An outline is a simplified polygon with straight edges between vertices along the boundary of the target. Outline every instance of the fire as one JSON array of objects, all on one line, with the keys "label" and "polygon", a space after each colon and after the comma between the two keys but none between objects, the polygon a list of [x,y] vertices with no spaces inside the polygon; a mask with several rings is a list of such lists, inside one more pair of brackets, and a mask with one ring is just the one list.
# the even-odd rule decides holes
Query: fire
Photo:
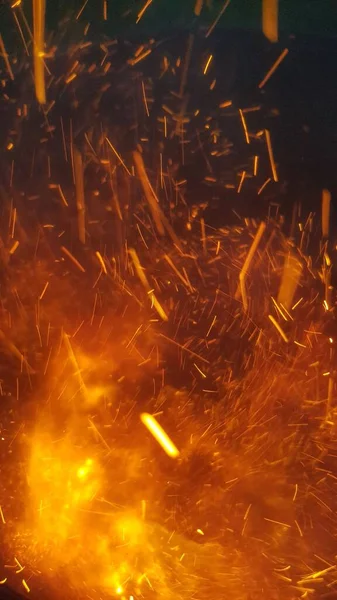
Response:
[{"label": "fire", "polygon": [[[329,239],[330,195],[325,189],[322,199],[322,234],[317,257],[309,255],[308,247],[315,244],[313,214],[304,223],[293,220],[291,240],[284,234],[278,212],[259,221],[237,217],[236,226],[210,227],[204,212],[207,203],[190,206],[182,168],[196,155],[206,164],[202,182],[207,197],[219,187],[238,195],[251,188],[259,198],[280,179],[273,133],[264,127],[257,131],[255,115],[261,106],[241,108],[234,101],[216,94],[217,52],[199,48],[197,36],[190,34],[183,56],[160,55],[157,77],[167,92],[157,99],[154,78],[137,70],[158,55],[155,39],[127,50],[120,69],[114,43],[106,39],[89,55],[88,25],[81,44],[70,48],[60,70],[56,49],[45,52],[43,1],[34,2],[34,37],[35,87],[41,113],[17,97],[12,82],[20,75],[32,93],[31,74],[25,57],[22,64],[12,59],[0,38],[7,78],[2,80],[8,125],[5,167],[6,172],[0,244],[3,273],[0,312],[0,342],[4,357],[1,390],[1,453],[0,522],[2,541],[0,584],[19,588],[34,598],[63,598],[173,600],[224,598],[231,600],[293,600],[319,593],[321,585],[334,590],[336,578],[336,413],[334,295],[331,283],[332,254]],[[233,151],[226,127],[230,119],[247,156],[235,170],[218,166]],[[196,60],[203,90],[213,103],[206,115],[189,83]],[[26,19],[20,2],[11,6],[28,57]],[[291,52],[285,49],[256,87],[263,88]],[[136,19],[144,21],[156,3],[145,2]],[[205,36],[210,36],[230,2],[226,2]],[[197,1],[195,15],[204,7]]]}]

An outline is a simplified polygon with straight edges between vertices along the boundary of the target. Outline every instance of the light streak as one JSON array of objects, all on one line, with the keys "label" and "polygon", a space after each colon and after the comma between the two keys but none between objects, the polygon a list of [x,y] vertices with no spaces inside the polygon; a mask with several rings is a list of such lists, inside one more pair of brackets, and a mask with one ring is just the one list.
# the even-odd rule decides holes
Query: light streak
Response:
[{"label": "light streak", "polygon": [[76,202],[78,218],[78,231],[79,239],[82,244],[85,244],[86,237],[85,228],[85,208],[84,189],[83,166],[82,155],[76,147],[73,147],[74,171],[75,182],[76,196]]},{"label": "light streak", "polygon": [[328,238],[329,236],[330,216],[331,194],[329,190],[325,189],[322,192],[322,234],[323,238]]},{"label": "light streak", "polygon": [[0,33],[0,48],[1,54],[4,60],[9,76],[11,80],[14,80],[14,75],[10,64],[8,55],[5,48],[2,36]]},{"label": "light streak", "polygon": [[142,422],[145,426],[150,432],[159,444],[169,457],[176,458],[181,454],[177,448],[164,430],[153,416],[147,413],[142,413],[140,416]]},{"label": "light streak", "polygon": [[243,128],[246,141],[247,144],[250,144],[250,141],[247,126],[246,122],[242,109],[239,109],[240,118],[242,123]]},{"label": "light streak", "polygon": [[246,290],[246,280],[253,258],[264,233],[266,228],[266,222],[261,222],[245,260],[245,261],[239,275],[239,286],[235,296],[238,300],[241,294],[243,305],[246,312],[248,309],[248,302]]},{"label": "light streak", "polygon": [[259,84],[259,89],[262,89],[277,69],[278,67],[287,55],[289,51],[286,47],[281,54],[269,70],[263,79]]},{"label": "light streak", "polygon": [[276,320],[272,315],[268,315],[268,317],[277,330],[284,341],[288,343],[289,341],[289,340],[285,333],[279,324]]},{"label": "light streak", "polygon": [[278,41],[278,0],[263,0],[262,7],[262,27],[264,35],[272,42],[274,43]]},{"label": "light streak", "polygon": [[139,151],[134,151],[133,156],[137,172],[147,200],[158,232],[160,235],[164,235],[165,232],[163,224],[162,213],[159,206],[159,202],[157,197],[151,185],[147,175],[142,157]]},{"label": "light streak", "polygon": [[46,104],[45,78],[45,74],[44,55],[45,51],[44,46],[45,11],[45,0],[33,0],[33,26],[34,36],[33,40],[34,48],[34,70],[35,86],[36,98],[40,104]]},{"label": "light streak", "polygon": [[273,151],[271,142],[270,133],[268,130],[265,130],[265,134],[268,152],[271,168],[274,181],[276,182],[278,181],[278,177],[275,164]]},{"label": "light streak", "polygon": [[151,4],[152,4],[153,0],[147,0],[143,7],[138,14],[137,17],[136,23],[138,24],[141,19]]},{"label": "light streak", "polygon": [[211,34],[218,23],[220,19],[228,7],[231,1],[232,0],[225,0],[223,6],[219,12],[219,13],[214,21],[211,25],[206,33],[205,37],[208,38]]},{"label": "light streak", "polygon": [[208,70],[210,65],[213,58],[213,57],[212,53],[208,58],[206,64],[204,68],[203,74],[206,75],[206,74]]},{"label": "light streak", "polygon": [[66,255],[81,272],[85,273],[85,269],[81,264],[66,247],[62,246],[61,246],[60,250]]},{"label": "light streak", "polygon": [[143,267],[142,267],[137,254],[134,249],[130,248],[129,253],[137,274],[140,280],[151,299],[154,307],[163,321],[168,321],[168,317],[165,311],[157,299],[151,288],[144,271]]}]

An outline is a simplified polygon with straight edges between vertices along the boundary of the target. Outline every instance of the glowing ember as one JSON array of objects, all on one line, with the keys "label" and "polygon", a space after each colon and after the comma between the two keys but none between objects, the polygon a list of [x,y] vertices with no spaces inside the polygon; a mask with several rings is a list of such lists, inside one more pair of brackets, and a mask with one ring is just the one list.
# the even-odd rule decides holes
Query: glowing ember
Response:
[{"label": "glowing ember", "polygon": [[[322,243],[317,261],[309,253],[309,242],[315,245],[311,214],[305,223],[294,220],[295,232],[290,242],[282,231],[282,219],[269,217],[261,222],[238,218],[236,226],[217,228],[209,226],[201,202],[188,203],[183,168],[196,153],[207,168],[201,183],[208,192],[218,185],[238,196],[252,185],[257,195],[278,182],[277,155],[269,129],[256,129],[251,114],[257,107],[241,108],[232,100],[215,95],[208,114],[186,92],[195,59],[198,84],[208,95],[216,91],[216,53],[199,51],[194,34],[189,36],[184,55],[171,55],[152,39],[117,50],[118,43],[104,39],[97,48],[86,36],[63,56],[44,48],[44,5],[43,1],[34,3],[34,34],[35,88],[41,112],[25,98],[34,91],[26,60],[11,60],[0,37],[4,61],[3,98],[8,116],[0,248],[3,272],[0,336],[3,359],[2,369],[0,526],[2,539],[0,582],[37,598],[107,598],[176,600],[222,598],[233,600],[292,600],[336,589],[336,426],[334,329],[332,323],[333,292],[329,248],[330,191],[322,194]],[[221,117],[234,122],[233,135],[249,154],[245,163],[220,172],[218,159],[232,157],[234,142],[228,139]],[[159,97],[152,76],[137,70],[151,59],[167,92]],[[271,39],[276,37],[275,4],[265,15],[265,29]],[[144,20],[156,2],[147,1],[139,8],[134,21]],[[289,51],[285,50],[257,87],[263,87]],[[17,28],[26,22],[22,7],[12,4]],[[20,78],[22,98],[11,97],[11,83]],[[230,2],[226,1],[206,34],[208,38]],[[193,9],[197,18],[206,7],[198,0]],[[103,20],[108,18],[107,2],[103,2]],[[87,9],[85,2],[76,19]]]}]

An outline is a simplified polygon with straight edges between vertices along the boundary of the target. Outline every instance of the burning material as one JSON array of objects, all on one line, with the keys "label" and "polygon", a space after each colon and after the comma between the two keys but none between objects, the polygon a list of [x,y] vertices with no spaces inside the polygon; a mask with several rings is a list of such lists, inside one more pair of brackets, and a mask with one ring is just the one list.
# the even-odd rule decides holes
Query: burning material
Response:
[{"label": "burning material", "polygon": [[[120,70],[116,81],[122,90],[123,112],[111,122],[99,103],[109,88],[104,63],[114,56],[115,46],[107,42],[98,48],[99,59],[93,64],[83,48],[68,53],[72,65],[48,85],[48,94],[55,102],[36,124],[33,110],[28,134],[38,131],[31,168],[34,194],[21,187],[19,173],[27,167],[27,151],[8,160],[8,176],[2,194],[4,204],[0,247],[3,270],[1,322],[2,378],[0,523],[2,540],[1,584],[13,586],[35,598],[131,598],[260,600],[304,598],[335,586],[336,470],[333,294],[327,272],[283,233],[281,220],[241,220],[231,227],[210,227],[199,204],[189,205],[184,194],[184,179],[179,178],[179,161],[199,152],[207,167],[205,190],[217,185],[217,160],[232,148],[218,122],[187,99],[182,110],[179,90],[188,88],[189,54],[181,61],[160,57],[161,78],[176,76],[176,91],[159,103],[161,116],[152,118],[154,90],[130,76],[138,58],[155,53],[154,44],[130,50],[128,78],[124,88]],[[243,109],[233,107],[240,141],[243,129],[250,157],[244,169],[235,169],[225,184],[237,191],[237,174],[246,173],[241,182],[261,190],[255,141],[260,139],[250,123],[248,132]],[[80,104],[89,80],[96,82],[90,110],[100,109],[100,123]],[[269,132],[263,128],[271,172],[270,187],[278,180]],[[135,121],[133,102],[137,92],[147,107]],[[77,97],[72,116],[56,102],[61,87],[67,110]],[[23,121],[30,109],[19,106],[19,130],[25,143]],[[153,123],[160,153],[149,149]],[[125,133],[137,130],[136,143],[125,144]],[[214,106],[231,110],[232,102],[215,99]],[[328,231],[328,202],[324,199],[324,232]],[[326,268],[330,259],[326,248],[323,259]],[[66,84],[70,72],[79,74]],[[142,11],[152,10],[148,1]]]}]

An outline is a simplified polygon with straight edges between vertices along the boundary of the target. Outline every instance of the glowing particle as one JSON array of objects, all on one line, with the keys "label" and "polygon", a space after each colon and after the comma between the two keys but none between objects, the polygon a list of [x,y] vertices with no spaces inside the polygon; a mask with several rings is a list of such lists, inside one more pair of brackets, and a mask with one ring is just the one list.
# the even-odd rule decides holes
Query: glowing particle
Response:
[{"label": "glowing particle", "polygon": [[331,194],[329,190],[325,189],[323,189],[322,194],[322,235],[324,238],[328,238],[329,236],[330,209],[331,199]]},{"label": "glowing particle", "polygon": [[265,36],[272,42],[278,42],[278,0],[263,0],[262,11],[262,29]]},{"label": "glowing particle", "polygon": [[284,306],[288,310],[291,308],[295,294],[301,278],[302,274],[302,263],[290,252],[285,259],[283,270],[282,278],[278,294],[278,302]]},{"label": "glowing particle", "polygon": [[26,579],[22,579],[22,584],[26,591],[27,592],[29,593],[30,591],[30,589],[26,581],[24,580]]},{"label": "glowing particle", "polygon": [[250,141],[247,126],[246,122],[242,109],[239,109],[239,112],[243,128],[246,141],[247,144],[250,144]]},{"label": "glowing particle", "polygon": [[165,311],[157,299],[155,295],[151,289],[143,268],[140,262],[137,253],[133,248],[129,249],[129,253],[138,276],[145,289],[150,296],[153,306],[157,311],[159,315],[164,321],[168,321],[168,317]]},{"label": "glowing particle", "polygon": [[257,176],[258,170],[258,166],[259,156],[257,155],[255,155],[254,158],[253,175],[256,176]]},{"label": "glowing particle", "polygon": [[80,271],[84,273],[85,271],[84,267],[80,264],[78,260],[74,257],[68,249],[63,246],[61,246],[61,250],[73,263]]},{"label": "glowing particle", "polygon": [[96,255],[101,266],[102,270],[106,275],[107,273],[107,269],[103,258],[100,252],[98,251],[96,251]]},{"label": "glowing particle", "polygon": [[164,430],[153,416],[147,413],[143,413],[140,415],[140,419],[166,453],[166,454],[172,458],[176,458],[181,454],[177,448]]},{"label": "glowing particle", "polygon": [[15,241],[11,248],[9,250],[9,254],[12,255],[14,254],[17,249],[19,245],[19,241]]},{"label": "glowing particle", "polygon": [[246,288],[246,280],[252,260],[260,242],[266,228],[266,222],[261,222],[258,229],[248,253],[242,268],[239,275],[239,285],[235,295],[236,300],[241,296],[245,312],[248,308],[248,304]]},{"label": "glowing particle", "polygon": [[75,147],[73,147],[73,156],[74,172],[76,195],[76,201],[78,221],[78,230],[79,240],[84,244],[86,239],[85,232],[85,213],[84,190],[83,167],[83,163],[82,156],[79,150]]},{"label": "glowing particle", "polygon": [[259,188],[257,193],[259,194],[257,195],[260,195],[267,185],[270,183],[271,179],[272,178],[267,178],[260,188]]},{"label": "glowing particle", "polygon": [[226,108],[232,106],[232,101],[226,101],[222,102],[219,106],[219,108]]},{"label": "glowing particle", "polygon": [[240,193],[242,188],[243,183],[246,175],[246,171],[242,171],[239,184],[238,186],[237,193]]},{"label": "glowing particle", "polygon": [[268,152],[271,167],[273,178],[275,182],[278,182],[278,177],[275,164],[272,146],[271,143],[270,132],[267,130],[265,130],[265,134]]},{"label": "glowing particle", "polygon": [[3,512],[1,505],[0,508],[0,517],[3,524],[6,524],[6,522]]},{"label": "glowing particle", "polygon": [[125,163],[120,155],[114,147],[108,138],[106,136],[106,141],[113,152],[121,164],[124,168],[126,170],[127,174],[131,176],[131,173],[127,167]]},{"label": "glowing particle", "polygon": [[34,41],[33,39],[34,47],[34,74],[36,98],[40,104],[45,104],[46,100],[45,83],[44,47],[45,8],[45,0],[33,0],[33,19]]},{"label": "glowing particle", "polygon": [[39,297],[39,300],[42,300],[49,285],[49,282],[47,281]]},{"label": "glowing particle", "polygon": [[267,82],[273,74],[284,59],[287,55],[289,51],[286,47],[281,54],[269,70],[259,85],[259,89],[262,89]]},{"label": "glowing particle", "polygon": [[209,28],[205,36],[207,39],[211,34],[222,16],[229,5],[231,1],[232,0],[225,0],[223,7],[222,7],[214,21]]},{"label": "glowing particle", "polygon": [[9,60],[8,55],[5,48],[2,36],[0,35],[0,48],[1,54],[5,62],[8,73],[12,81],[13,79],[14,81],[14,77],[13,73]]},{"label": "glowing particle", "polygon": [[281,327],[272,315],[268,315],[268,317],[282,337],[285,342],[289,342],[289,340],[285,333]]},{"label": "glowing particle", "polygon": [[152,51],[152,49],[148,49],[146,50],[138,56],[132,59],[130,59],[126,62],[132,66],[133,66],[138,63],[149,55]]},{"label": "glowing particle", "polygon": [[136,23],[138,24],[141,19],[148,8],[152,3],[153,0],[147,0],[143,7],[138,14],[137,17]]},{"label": "glowing particle", "polygon": [[208,59],[204,68],[203,74],[206,75],[207,72],[211,62],[213,58],[213,55],[210,55]]},{"label": "glowing particle", "polygon": [[194,9],[194,13],[196,16],[200,16],[202,10],[203,4],[203,0],[196,0],[196,3]]},{"label": "glowing particle", "polygon": [[193,362],[194,366],[204,379],[205,378],[207,377],[205,373],[203,373],[199,367],[194,363]]}]

